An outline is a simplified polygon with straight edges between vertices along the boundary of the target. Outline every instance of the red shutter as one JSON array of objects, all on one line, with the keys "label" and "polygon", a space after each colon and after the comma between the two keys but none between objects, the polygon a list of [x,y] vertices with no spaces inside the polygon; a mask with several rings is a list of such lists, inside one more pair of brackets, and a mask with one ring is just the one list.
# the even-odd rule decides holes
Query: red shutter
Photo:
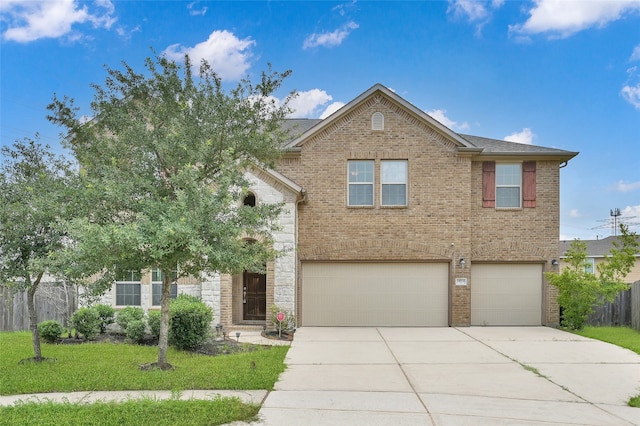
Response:
[{"label": "red shutter", "polygon": [[495,161],[484,161],[483,164],[483,207],[495,207]]},{"label": "red shutter", "polygon": [[528,208],[532,208],[536,207],[536,161],[524,161],[523,164],[523,207]]}]

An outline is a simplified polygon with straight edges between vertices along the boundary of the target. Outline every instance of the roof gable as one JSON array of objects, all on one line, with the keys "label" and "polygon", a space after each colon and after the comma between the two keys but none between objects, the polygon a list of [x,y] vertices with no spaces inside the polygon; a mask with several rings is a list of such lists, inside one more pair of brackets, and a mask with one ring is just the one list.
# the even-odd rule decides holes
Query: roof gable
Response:
[{"label": "roof gable", "polygon": [[473,145],[464,138],[439,122],[392,91],[381,84],[376,84],[325,119],[310,127],[285,146],[285,149],[294,149],[298,148],[312,140],[319,135],[325,135],[333,132],[340,122],[354,113],[362,106],[370,102],[382,102],[387,101],[395,105],[397,109],[416,120],[416,124],[421,124],[438,134],[441,143],[445,144],[449,144],[455,147],[473,148]]}]

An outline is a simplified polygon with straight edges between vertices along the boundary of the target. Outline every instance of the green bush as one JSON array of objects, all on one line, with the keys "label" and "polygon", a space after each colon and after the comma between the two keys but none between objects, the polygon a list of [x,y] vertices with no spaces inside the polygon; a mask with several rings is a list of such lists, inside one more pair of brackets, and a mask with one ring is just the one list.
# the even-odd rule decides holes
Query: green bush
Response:
[{"label": "green bush", "polygon": [[169,334],[169,343],[179,349],[195,349],[206,341],[209,335],[211,321],[213,320],[213,310],[196,297],[182,294],[171,301],[171,314]]},{"label": "green bush", "polygon": [[126,336],[130,339],[136,342],[143,342],[146,328],[146,322],[143,320],[131,320],[127,325],[126,332]]},{"label": "green bush", "polygon": [[99,334],[100,328],[100,321],[98,313],[94,308],[81,308],[73,314],[71,320],[76,331],[82,335],[88,340],[92,340],[95,336]]},{"label": "green bush", "polygon": [[106,327],[111,324],[115,322],[115,309],[111,306],[103,304],[100,304],[93,307],[97,312],[99,316],[100,326],[100,333],[103,334],[106,332]]},{"label": "green bush", "polygon": [[159,339],[160,329],[161,316],[161,312],[156,310],[152,311],[150,310],[148,313],[147,321],[153,337],[157,340]]},{"label": "green bush", "polygon": [[[290,332],[296,330],[296,321],[295,316],[292,312],[282,309],[275,304],[270,307],[270,321],[276,331],[283,332]],[[284,313],[284,318],[281,322],[277,320],[277,314],[280,312]]]},{"label": "green bush", "polygon": [[129,322],[135,320],[143,320],[144,316],[144,312],[142,308],[138,307],[130,307],[132,306],[124,308],[117,313],[116,321],[122,330],[122,331],[126,333],[127,327]]},{"label": "green bush", "polygon": [[49,321],[44,321],[38,324],[38,331],[39,335],[43,338],[45,342],[50,343],[55,343],[59,337],[60,337],[64,330],[63,326],[59,322],[55,320],[47,320]]}]

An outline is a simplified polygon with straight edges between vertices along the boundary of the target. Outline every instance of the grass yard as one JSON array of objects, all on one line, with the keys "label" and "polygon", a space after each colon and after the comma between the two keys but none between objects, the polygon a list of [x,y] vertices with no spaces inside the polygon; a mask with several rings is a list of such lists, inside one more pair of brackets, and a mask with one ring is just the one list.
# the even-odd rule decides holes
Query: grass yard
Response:
[{"label": "grass yard", "polygon": [[580,335],[614,344],[631,350],[640,355],[640,332],[628,327],[593,327],[587,326],[582,330],[574,332]]},{"label": "grass yard", "polygon": [[[272,390],[279,375],[284,369],[284,359],[289,346],[260,347],[256,350],[227,355],[211,356],[169,349],[168,360],[175,368],[169,371],[143,371],[138,367],[157,360],[157,347],[117,343],[89,343],[69,345],[42,343],[42,355],[50,360],[40,363],[19,361],[34,356],[30,332],[2,333],[0,335],[0,395],[12,395],[53,392],[130,390],[170,390],[179,395],[181,391],[191,389]],[[0,407],[0,425],[75,425],[88,424],[111,425],[131,424],[142,425],[215,425],[254,419],[260,409],[258,405],[244,404],[237,398],[219,398],[207,401],[182,401],[177,398],[163,401],[146,399],[115,403],[74,404],[70,403],[58,404],[50,402],[36,403],[30,402],[8,407]]]},{"label": "grass yard", "polygon": [[[582,336],[591,338],[614,344],[631,350],[640,355],[640,332],[628,327],[593,327],[587,326],[582,330],[573,332]],[[629,406],[640,408],[640,394],[638,396],[631,398],[628,404]]]},{"label": "grass yard", "polygon": [[277,346],[262,348],[255,351],[215,357],[168,349],[168,361],[177,368],[170,371],[141,371],[138,365],[156,361],[157,357],[157,347],[126,344],[104,343],[89,343],[73,345],[51,344],[42,343],[42,355],[55,360],[40,363],[28,362],[18,365],[19,361],[34,356],[29,332],[0,333],[0,395],[11,394],[107,390],[152,390],[229,389],[236,390],[259,389],[271,390],[280,373],[284,370],[283,360],[289,347]]}]

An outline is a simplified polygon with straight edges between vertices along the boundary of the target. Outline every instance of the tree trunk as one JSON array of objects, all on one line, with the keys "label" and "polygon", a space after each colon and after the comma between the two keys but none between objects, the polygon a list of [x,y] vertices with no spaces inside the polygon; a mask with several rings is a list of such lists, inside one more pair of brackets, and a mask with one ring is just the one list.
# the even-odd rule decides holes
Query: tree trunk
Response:
[{"label": "tree trunk", "polygon": [[171,270],[161,270],[162,276],[162,288],[161,311],[161,318],[159,339],[158,348],[158,357],[157,364],[159,368],[164,369],[170,366],[167,361],[168,338],[170,314],[170,300],[171,294],[172,272]]},{"label": "tree trunk", "polygon": [[35,294],[42,277],[43,273],[41,272],[33,283],[27,288],[27,303],[30,320],[30,328],[32,333],[32,337],[34,353],[34,358],[37,362],[42,360],[40,340],[38,329],[38,320],[35,305]]}]

